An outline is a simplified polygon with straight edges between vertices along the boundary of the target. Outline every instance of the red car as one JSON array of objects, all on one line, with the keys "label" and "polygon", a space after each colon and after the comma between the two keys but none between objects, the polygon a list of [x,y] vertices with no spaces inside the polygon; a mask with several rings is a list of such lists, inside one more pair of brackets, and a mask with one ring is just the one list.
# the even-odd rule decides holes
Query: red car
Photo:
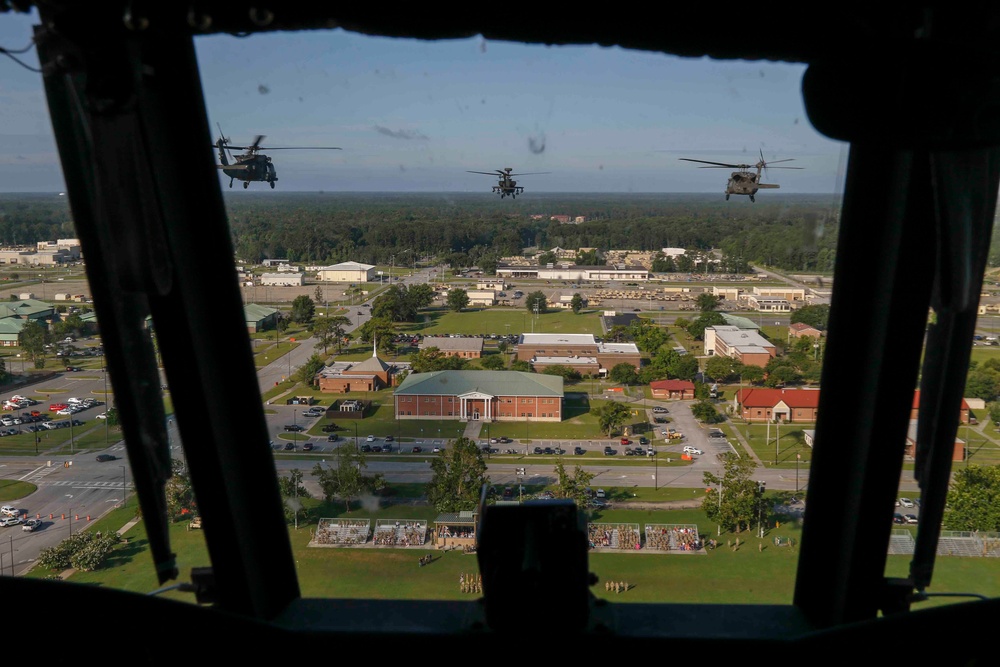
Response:
[{"label": "red car", "polygon": [[53,412],[58,412],[59,410],[63,410],[67,408],[69,404],[61,403],[54,403],[49,406],[49,410]]}]

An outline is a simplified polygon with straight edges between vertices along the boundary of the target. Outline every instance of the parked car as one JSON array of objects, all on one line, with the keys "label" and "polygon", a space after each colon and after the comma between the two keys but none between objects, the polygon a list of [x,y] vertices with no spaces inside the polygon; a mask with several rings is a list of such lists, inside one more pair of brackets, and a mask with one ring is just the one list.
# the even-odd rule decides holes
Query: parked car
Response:
[{"label": "parked car", "polygon": [[616,450],[612,449],[609,445],[604,448],[604,455],[609,456],[615,455],[616,454]]},{"label": "parked car", "polygon": [[899,505],[905,508],[913,508],[915,505],[911,499],[903,497],[899,497]]},{"label": "parked car", "polygon": [[9,526],[17,525],[23,523],[23,520],[18,516],[8,516],[0,518],[0,526],[4,527]]},{"label": "parked car", "polygon": [[284,445],[284,450],[287,451],[291,451],[295,450],[295,443],[291,442],[289,442]]},{"label": "parked car", "polygon": [[533,453],[539,455],[543,453],[543,451],[541,447],[536,447],[533,449]]},{"label": "parked car", "polygon": [[369,442],[374,442],[376,438],[375,437],[374,435],[369,435],[366,437],[366,441]]},{"label": "parked car", "polygon": [[330,434],[328,437],[328,442],[335,442],[339,440],[339,435],[334,433],[335,434]]},{"label": "parked car", "polygon": [[587,452],[584,448],[577,446],[574,449],[574,454],[577,455],[583,455]]},{"label": "parked car", "polygon": [[655,413],[664,414],[662,413],[667,413],[668,411],[665,407],[659,406],[655,406],[651,409]]},{"label": "parked car", "polygon": [[894,513],[892,521],[893,521],[893,524],[906,524],[906,518],[902,514],[898,513]]},{"label": "parked car", "polygon": [[101,454],[96,457],[97,462],[105,462],[117,460],[117,456],[112,454]]},{"label": "parked car", "polygon": [[414,446],[411,451],[413,453],[420,453],[422,450],[423,449],[419,446]]},{"label": "parked car", "polygon": [[29,519],[23,523],[22,527],[22,531],[28,532],[32,532],[41,527],[42,523],[40,519]]},{"label": "parked car", "polygon": [[904,516],[907,524],[918,524],[919,520],[917,516],[913,514],[905,514]]},{"label": "parked car", "polygon": [[303,451],[311,451],[314,449],[314,445],[312,442],[308,442],[303,444],[303,448],[302,446]]},{"label": "parked car", "polygon": [[5,516],[17,516],[21,513],[16,507],[8,505],[3,505],[0,509],[0,515]]},{"label": "parked car", "polygon": [[283,429],[287,432],[301,432],[305,430],[303,426],[295,424],[293,425],[285,425]]},{"label": "parked car", "polygon": [[640,437],[638,441],[640,445],[647,445],[650,443],[649,442],[648,438],[644,437]]},{"label": "parked car", "polygon": [[702,455],[704,452],[700,449],[696,447],[692,446],[684,446],[681,452],[688,454],[693,454]]},{"label": "parked car", "polygon": [[386,443],[390,443],[394,441],[394,439],[392,435],[389,435],[385,437],[384,440]]},{"label": "parked car", "polygon": [[363,452],[367,453],[371,452],[372,449],[370,445],[366,444],[365,444],[361,446],[360,451]]},{"label": "parked car", "polygon": [[589,506],[595,509],[602,509],[606,508],[608,504],[606,500],[599,498],[592,498],[588,503]]}]

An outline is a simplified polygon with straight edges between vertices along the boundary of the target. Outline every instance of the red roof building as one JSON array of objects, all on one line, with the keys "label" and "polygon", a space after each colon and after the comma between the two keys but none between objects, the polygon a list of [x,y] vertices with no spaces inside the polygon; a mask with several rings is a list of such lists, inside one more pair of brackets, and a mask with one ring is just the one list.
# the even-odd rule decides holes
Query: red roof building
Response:
[{"label": "red roof building", "polygon": [[690,381],[668,379],[649,382],[653,397],[659,398],[678,399],[694,399],[694,383]]},{"label": "red roof building", "polygon": [[804,422],[815,422],[817,417],[820,390],[802,389],[743,388],[736,392],[734,399],[734,412],[749,421]]},{"label": "red roof building", "polygon": [[798,322],[789,325],[789,336],[792,338],[807,337],[820,338],[822,334],[821,330],[804,323]]}]

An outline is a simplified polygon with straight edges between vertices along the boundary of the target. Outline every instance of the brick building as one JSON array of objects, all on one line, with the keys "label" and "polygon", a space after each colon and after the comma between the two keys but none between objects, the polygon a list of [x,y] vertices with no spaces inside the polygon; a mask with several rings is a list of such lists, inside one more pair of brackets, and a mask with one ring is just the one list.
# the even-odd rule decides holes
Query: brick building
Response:
[{"label": "brick building", "polygon": [[479,337],[453,337],[441,336],[439,337],[426,337],[419,343],[419,350],[425,350],[431,348],[436,348],[446,357],[459,357],[469,359],[476,359],[482,356],[484,341]]},{"label": "brick building", "polygon": [[395,415],[397,419],[440,419],[498,421],[561,421],[563,406],[563,377],[513,371],[436,371],[425,373],[410,373],[394,391]]}]

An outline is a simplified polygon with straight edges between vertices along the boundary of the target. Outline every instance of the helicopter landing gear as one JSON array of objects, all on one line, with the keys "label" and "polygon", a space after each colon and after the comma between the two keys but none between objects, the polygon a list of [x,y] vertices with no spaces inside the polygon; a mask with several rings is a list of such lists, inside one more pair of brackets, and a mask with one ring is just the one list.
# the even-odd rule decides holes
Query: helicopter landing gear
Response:
[{"label": "helicopter landing gear", "polygon": [[269,181],[271,189],[274,189],[275,187],[275,183],[272,179],[272,181]]},{"label": "helicopter landing gear", "polygon": [[243,184],[244,189],[246,189],[249,187],[249,183],[248,181],[244,181]]},{"label": "helicopter landing gear", "polygon": [[727,202],[730,198],[730,195],[731,194],[727,193],[725,195],[725,199]]},{"label": "helicopter landing gear", "polygon": [[234,179],[231,179],[229,186],[231,189],[233,186]]},{"label": "helicopter landing gear", "polygon": [[754,195],[750,195],[749,197],[751,202],[755,202],[755,198]]}]

